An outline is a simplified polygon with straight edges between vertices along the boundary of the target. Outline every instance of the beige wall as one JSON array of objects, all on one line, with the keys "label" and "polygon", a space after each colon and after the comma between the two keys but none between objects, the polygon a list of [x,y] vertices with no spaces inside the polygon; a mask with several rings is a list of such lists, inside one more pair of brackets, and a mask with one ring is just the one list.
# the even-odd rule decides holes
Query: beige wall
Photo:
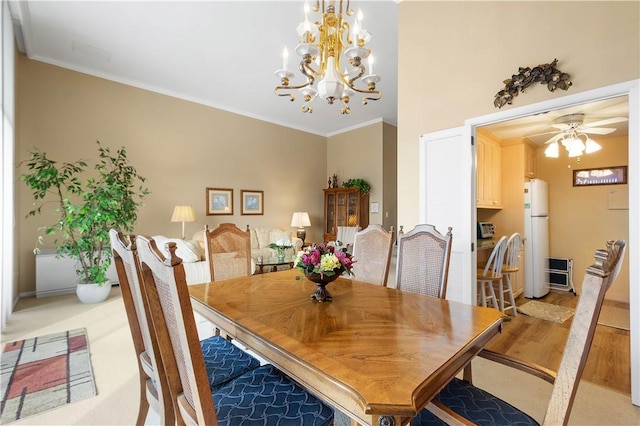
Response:
[{"label": "beige wall", "polygon": [[[370,212],[369,219],[370,224],[383,224],[388,230],[391,225],[395,226],[396,182],[396,160],[395,156],[396,140],[396,128],[381,121],[374,124],[337,135],[329,137],[327,141],[327,177],[335,173],[338,177],[338,183],[341,187],[344,181],[354,178],[362,178],[370,184],[371,188],[369,201],[379,203],[379,213]],[[385,212],[389,212],[389,217],[385,219]]]},{"label": "beige wall", "polygon": [[533,66],[559,59],[558,68],[571,75],[573,86],[567,91],[550,92],[542,85],[533,86],[514,99],[513,108],[639,78],[640,74],[640,2],[433,2],[404,0],[399,6],[398,121],[398,222],[410,230],[418,221],[418,141],[421,134],[462,125],[465,120],[498,111],[493,105],[494,94],[504,87],[503,81],[518,71],[519,66]]},{"label": "beige wall", "polygon": [[385,123],[383,129],[384,138],[383,143],[383,191],[384,189],[383,201],[380,207],[380,214],[382,217],[382,224],[385,229],[389,230],[394,225],[396,232],[398,228],[397,221],[397,196],[398,192],[397,179],[397,127]]},{"label": "beige wall", "polygon": [[[573,170],[628,165],[628,146],[626,137],[600,137],[596,141],[602,146],[602,150],[592,154],[581,156],[579,162],[574,158],[568,159],[562,151],[559,159],[545,158],[542,148],[537,150],[537,176],[549,183],[549,207],[550,255],[554,257],[572,258],[574,262],[573,281],[579,294],[586,268],[594,262],[594,248],[603,246],[604,242],[612,238],[628,240],[629,232],[628,209],[611,209],[609,199],[611,191],[617,192],[616,196],[628,199],[628,185],[607,185],[576,187],[572,185]],[[618,279],[607,293],[607,299],[629,302],[629,260],[623,263]],[[614,208],[617,203],[612,199]]]},{"label": "beige wall", "polygon": [[[28,59],[20,54],[17,65],[17,135],[16,159],[18,163],[28,157],[28,151],[36,147],[46,152],[51,158],[66,161],[95,158],[95,139],[113,148],[126,147],[131,162],[146,179],[151,193],[140,212],[136,233],[180,236],[181,224],[169,222],[175,204],[192,204],[198,221],[186,224],[187,239],[206,224],[213,227],[222,222],[234,222],[240,227],[274,226],[294,230],[289,226],[292,211],[309,211],[313,225],[308,231],[308,241],[322,241],[323,189],[326,185],[326,138],[272,124],[67,70]],[[19,258],[19,292],[26,292],[35,290],[33,249],[36,243],[38,226],[52,222],[40,218],[23,219],[32,206],[32,199],[24,184],[18,183],[17,188],[17,227]],[[234,216],[205,216],[205,187],[234,188]],[[264,216],[240,216],[240,193],[241,189],[264,190]]]}]

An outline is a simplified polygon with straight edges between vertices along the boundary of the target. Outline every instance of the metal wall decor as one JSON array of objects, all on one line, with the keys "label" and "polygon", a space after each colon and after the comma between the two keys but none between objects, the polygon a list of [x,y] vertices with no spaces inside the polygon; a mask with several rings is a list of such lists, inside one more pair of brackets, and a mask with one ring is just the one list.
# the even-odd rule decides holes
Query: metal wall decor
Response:
[{"label": "metal wall decor", "polygon": [[566,91],[572,84],[569,74],[562,72],[556,68],[558,60],[554,59],[553,63],[547,64],[541,64],[533,68],[527,67],[519,67],[518,74],[514,74],[510,79],[504,80],[505,88],[499,91],[495,96],[494,103],[495,107],[500,108],[506,104],[511,104],[514,97],[535,82],[539,82],[542,84],[546,84],[548,89],[552,92],[559,88]]}]

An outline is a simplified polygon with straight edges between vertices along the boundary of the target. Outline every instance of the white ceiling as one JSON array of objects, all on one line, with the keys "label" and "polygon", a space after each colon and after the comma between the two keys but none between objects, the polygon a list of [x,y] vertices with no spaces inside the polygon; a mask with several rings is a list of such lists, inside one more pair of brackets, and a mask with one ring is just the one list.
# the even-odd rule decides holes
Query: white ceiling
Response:
[{"label": "white ceiling", "polygon": [[[624,96],[561,109],[554,110],[539,114],[486,126],[485,129],[489,131],[502,140],[513,138],[526,137],[535,143],[542,145],[560,131],[551,125],[557,118],[570,114],[584,114],[584,125],[611,118],[618,117],[628,118],[628,98]],[[621,136],[628,135],[628,121],[623,121],[618,123],[608,124],[600,127],[613,128],[617,129],[606,136]],[[589,135],[595,140],[605,136],[595,135]]]},{"label": "white ceiling", "polygon": [[[369,44],[375,57],[374,72],[383,78],[378,85],[383,94],[382,100],[362,105],[358,96],[351,100],[351,115],[341,116],[338,103],[331,106],[317,98],[314,102],[313,114],[300,113],[301,97],[294,102],[275,95],[273,90],[279,82],[273,72],[282,66],[281,53],[285,44],[292,53],[298,40],[296,27],[304,18],[302,1],[40,1],[23,0],[9,2],[18,34],[24,41],[23,48],[29,58],[104,78],[317,134],[327,136],[379,120],[397,125],[397,3],[391,0],[351,1],[351,9],[363,9],[363,26],[373,35]],[[294,68],[294,56],[291,52],[288,67]]]}]

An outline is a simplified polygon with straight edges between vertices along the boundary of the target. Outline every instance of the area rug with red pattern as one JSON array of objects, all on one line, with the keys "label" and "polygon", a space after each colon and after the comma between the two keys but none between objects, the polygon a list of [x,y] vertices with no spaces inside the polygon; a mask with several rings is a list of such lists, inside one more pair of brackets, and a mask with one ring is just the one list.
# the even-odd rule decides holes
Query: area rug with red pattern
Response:
[{"label": "area rug with red pattern", "polygon": [[91,363],[86,328],[68,331],[7,343],[2,347],[0,389],[2,394],[0,423],[4,424],[49,410],[73,402],[88,398],[97,394]]}]

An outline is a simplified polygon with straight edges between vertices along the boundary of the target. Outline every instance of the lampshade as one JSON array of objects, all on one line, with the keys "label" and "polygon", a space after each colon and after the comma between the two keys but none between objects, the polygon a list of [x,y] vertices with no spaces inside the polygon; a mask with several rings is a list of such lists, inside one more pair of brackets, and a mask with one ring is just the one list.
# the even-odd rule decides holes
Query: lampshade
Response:
[{"label": "lampshade", "polygon": [[307,226],[311,226],[309,216],[307,212],[294,212],[292,217],[291,224],[292,227],[296,227],[301,228]]},{"label": "lampshade", "polygon": [[179,205],[175,206],[171,220],[173,222],[182,222],[182,239],[185,239],[185,222],[193,222],[196,220],[194,211],[191,205]]},{"label": "lampshade", "polygon": [[171,220],[173,222],[193,222],[196,220],[194,211],[191,205],[178,205],[175,206]]},{"label": "lampshade", "polygon": [[601,146],[593,140],[589,138],[587,138],[585,152],[588,154],[596,152],[600,150]]}]

